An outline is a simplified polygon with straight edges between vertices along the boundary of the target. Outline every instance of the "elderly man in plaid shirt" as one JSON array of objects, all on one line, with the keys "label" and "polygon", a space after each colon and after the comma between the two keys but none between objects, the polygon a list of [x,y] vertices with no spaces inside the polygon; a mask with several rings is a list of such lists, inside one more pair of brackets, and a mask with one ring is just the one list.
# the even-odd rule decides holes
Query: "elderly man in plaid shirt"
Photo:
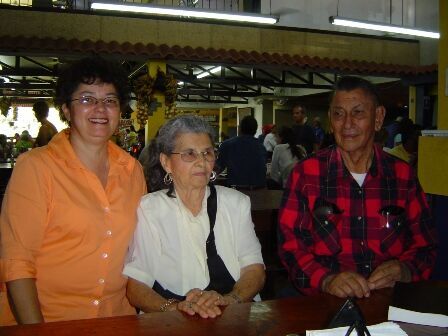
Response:
[{"label": "elderly man in plaid shirt", "polygon": [[337,145],[322,150],[296,165],[289,178],[279,214],[279,253],[295,287],[305,294],[312,294],[321,291],[341,297],[368,297],[372,290],[394,286],[396,281],[408,282],[426,279],[430,276],[435,260],[435,231],[424,194],[413,170],[408,164],[387,154],[374,144],[374,133],[381,128],[386,111],[380,103],[375,87],[369,82],[361,78],[348,76],[340,78],[336,85],[329,111],[330,124]]}]

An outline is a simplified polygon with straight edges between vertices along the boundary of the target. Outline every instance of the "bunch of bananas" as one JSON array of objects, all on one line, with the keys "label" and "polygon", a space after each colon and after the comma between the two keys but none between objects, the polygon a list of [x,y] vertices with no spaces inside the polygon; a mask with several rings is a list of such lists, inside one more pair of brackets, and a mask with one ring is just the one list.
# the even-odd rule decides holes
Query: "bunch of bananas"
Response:
[{"label": "bunch of bananas", "polygon": [[177,97],[177,93],[178,81],[176,80],[172,74],[167,74],[165,80],[165,88],[166,86],[165,95],[165,104],[168,109],[170,109],[173,107]]},{"label": "bunch of bananas", "polygon": [[135,81],[134,85],[137,102],[137,121],[141,126],[145,126],[149,116],[149,111],[152,97],[153,93],[154,82],[154,78],[153,78],[147,74],[140,77]]},{"label": "bunch of bananas", "polygon": [[6,117],[11,106],[11,99],[6,97],[2,97],[1,99],[0,97],[0,110],[1,114],[5,116]]}]

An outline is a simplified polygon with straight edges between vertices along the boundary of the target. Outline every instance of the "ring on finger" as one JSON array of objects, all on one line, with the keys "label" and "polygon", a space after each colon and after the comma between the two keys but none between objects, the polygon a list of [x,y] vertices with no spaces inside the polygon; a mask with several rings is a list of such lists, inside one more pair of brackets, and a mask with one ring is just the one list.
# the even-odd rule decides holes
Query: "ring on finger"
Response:
[{"label": "ring on finger", "polygon": [[201,290],[199,295],[202,296],[204,293],[205,292]]}]

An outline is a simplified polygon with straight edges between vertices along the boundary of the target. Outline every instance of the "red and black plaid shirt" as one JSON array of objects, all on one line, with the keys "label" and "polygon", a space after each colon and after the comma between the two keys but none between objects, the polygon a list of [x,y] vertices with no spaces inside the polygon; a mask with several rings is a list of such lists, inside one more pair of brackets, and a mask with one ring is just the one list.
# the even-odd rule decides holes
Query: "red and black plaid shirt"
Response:
[{"label": "red and black plaid shirt", "polygon": [[406,163],[383,152],[379,147],[375,147],[374,159],[361,188],[344,165],[340,152],[335,146],[320,151],[312,157],[297,164],[292,172],[285,190],[279,214],[279,252],[283,263],[287,268],[294,285],[306,294],[316,293],[321,287],[321,283],[327,275],[347,271],[354,271],[366,277],[380,264],[391,259],[398,259],[409,267],[414,281],[428,278],[432,270],[435,259],[435,228],[431,219],[424,193],[411,167]]}]

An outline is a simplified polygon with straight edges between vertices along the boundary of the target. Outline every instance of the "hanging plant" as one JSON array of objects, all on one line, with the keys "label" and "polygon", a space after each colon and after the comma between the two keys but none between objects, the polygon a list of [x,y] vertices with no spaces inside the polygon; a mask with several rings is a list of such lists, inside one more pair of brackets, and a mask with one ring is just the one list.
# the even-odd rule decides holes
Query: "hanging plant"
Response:
[{"label": "hanging plant", "polygon": [[134,84],[135,91],[137,102],[137,119],[138,123],[142,126],[146,125],[147,120],[149,116],[149,111],[151,100],[153,94],[153,90],[154,80],[151,76],[147,75],[143,75],[136,80]]},{"label": "hanging plant", "polygon": [[135,92],[137,101],[137,120],[140,125],[144,127],[146,124],[148,118],[157,108],[157,99],[153,96],[157,92],[162,93],[165,97],[165,101],[166,111],[165,109],[166,118],[173,110],[177,95],[177,81],[175,80],[173,75],[168,75],[158,68],[157,73],[155,78],[151,77],[150,75],[146,74],[138,78],[134,83]]},{"label": "hanging plant", "polygon": [[11,106],[11,99],[6,97],[2,97],[1,99],[0,97],[0,111],[2,115],[6,117]]},{"label": "hanging plant", "polygon": [[175,104],[175,103],[177,96],[177,92],[178,82],[174,77],[173,75],[169,74],[170,75],[165,75],[164,81],[165,87],[165,103],[167,110],[172,110]]}]

